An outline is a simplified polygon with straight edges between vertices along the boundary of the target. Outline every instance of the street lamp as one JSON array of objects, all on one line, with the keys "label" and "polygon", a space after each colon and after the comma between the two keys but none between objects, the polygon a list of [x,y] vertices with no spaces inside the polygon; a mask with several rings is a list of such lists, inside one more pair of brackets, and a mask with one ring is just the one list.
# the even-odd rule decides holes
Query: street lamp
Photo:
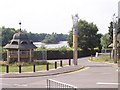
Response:
[{"label": "street lamp", "polygon": [[20,28],[20,32],[21,30],[21,22],[19,22]]}]

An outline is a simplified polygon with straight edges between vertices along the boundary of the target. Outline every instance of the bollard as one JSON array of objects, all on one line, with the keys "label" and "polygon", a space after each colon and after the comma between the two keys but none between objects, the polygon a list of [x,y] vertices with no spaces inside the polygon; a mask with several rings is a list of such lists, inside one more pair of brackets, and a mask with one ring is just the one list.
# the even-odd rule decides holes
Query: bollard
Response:
[{"label": "bollard", "polygon": [[35,63],[33,66],[33,72],[37,71],[35,69]]},{"label": "bollard", "polygon": [[63,67],[62,63],[62,59],[60,62],[60,66]]},{"label": "bollard", "polygon": [[6,73],[9,73],[9,65],[6,65]]},{"label": "bollard", "polygon": [[48,72],[49,68],[49,63],[47,63],[46,65],[46,69]]},{"label": "bollard", "polygon": [[19,73],[21,73],[21,65],[19,65]]},{"label": "bollard", "polygon": [[71,59],[69,59],[69,65],[71,65]]},{"label": "bollard", "polygon": [[55,69],[57,69],[57,62],[55,62]]},{"label": "bollard", "polygon": [[93,60],[93,56],[91,54],[91,60]]}]

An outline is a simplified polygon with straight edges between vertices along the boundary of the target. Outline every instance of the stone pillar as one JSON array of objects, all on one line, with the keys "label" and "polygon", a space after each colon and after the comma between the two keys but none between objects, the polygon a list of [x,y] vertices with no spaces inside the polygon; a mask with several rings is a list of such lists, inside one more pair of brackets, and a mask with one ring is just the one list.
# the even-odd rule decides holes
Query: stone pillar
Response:
[{"label": "stone pillar", "polygon": [[113,31],[113,59],[114,63],[117,63],[117,39],[116,32]]},{"label": "stone pillar", "polygon": [[73,61],[74,65],[77,65],[78,54],[77,47],[78,43],[77,42],[78,38],[77,40],[78,36],[74,34],[73,37]]},{"label": "stone pillar", "polygon": [[32,50],[31,48],[29,52],[30,56],[30,62],[32,62]]},{"label": "stone pillar", "polygon": [[114,63],[117,63],[117,34],[118,24],[117,19],[115,13],[113,16],[113,59]]},{"label": "stone pillar", "polygon": [[20,62],[20,49],[18,49],[18,62]]},{"label": "stone pillar", "polygon": [[10,52],[11,51],[7,50],[7,61],[9,64],[10,58],[10,56],[9,58],[10,54]]},{"label": "stone pillar", "polygon": [[76,65],[79,63],[77,61],[78,57],[78,50],[77,52],[78,44],[78,20],[79,18],[77,14],[74,16],[72,16],[73,24],[73,64]]}]

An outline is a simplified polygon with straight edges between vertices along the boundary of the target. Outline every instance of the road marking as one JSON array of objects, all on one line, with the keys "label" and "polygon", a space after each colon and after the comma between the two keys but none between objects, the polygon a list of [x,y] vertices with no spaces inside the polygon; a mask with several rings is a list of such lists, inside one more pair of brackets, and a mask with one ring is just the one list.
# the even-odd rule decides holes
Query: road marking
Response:
[{"label": "road marking", "polygon": [[91,67],[87,67],[85,68],[78,71],[83,71],[89,69]]},{"label": "road marking", "polygon": [[85,67],[85,68],[78,70],[68,73],[65,74],[70,74],[80,72],[84,71],[90,68],[91,67]]},{"label": "road marking", "polygon": [[112,83],[102,82],[98,82],[95,84],[104,85],[118,85],[120,83]]},{"label": "road marking", "polygon": [[70,73],[74,73],[84,71],[90,68],[91,67],[85,67],[85,68],[78,70],[77,70],[73,72]]},{"label": "road marking", "polygon": [[29,85],[25,84],[13,84],[16,86],[25,86],[25,87]]}]

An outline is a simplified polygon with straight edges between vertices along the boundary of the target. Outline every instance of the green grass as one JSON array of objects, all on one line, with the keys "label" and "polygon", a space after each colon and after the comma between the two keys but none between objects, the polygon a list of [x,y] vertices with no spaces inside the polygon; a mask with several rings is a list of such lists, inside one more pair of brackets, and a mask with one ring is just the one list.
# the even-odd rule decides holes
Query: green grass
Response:
[{"label": "green grass", "polygon": [[91,59],[90,60],[90,61],[97,62],[107,62],[112,63],[113,62],[109,55],[104,55],[106,56],[101,56],[95,57]]},{"label": "green grass", "polygon": [[[21,69],[22,71],[23,72],[33,72],[33,65],[25,65],[24,66],[23,65]],[[9,72],[19,72],[19,67],[16,65],[9,65]],[[37,71],[41,71],[46,70],[46,65],[37,65],[35,66],[36,70]],[[1,66],[0,71],[1,72],[6,72],[6,66]],[[54,63],[50,63],[49,65],[49,69],[54,69],[55,67]],[[60,66],[58,62],[57,67],[59,67]],[[63,66],[65,66],[64,64]]]}]

